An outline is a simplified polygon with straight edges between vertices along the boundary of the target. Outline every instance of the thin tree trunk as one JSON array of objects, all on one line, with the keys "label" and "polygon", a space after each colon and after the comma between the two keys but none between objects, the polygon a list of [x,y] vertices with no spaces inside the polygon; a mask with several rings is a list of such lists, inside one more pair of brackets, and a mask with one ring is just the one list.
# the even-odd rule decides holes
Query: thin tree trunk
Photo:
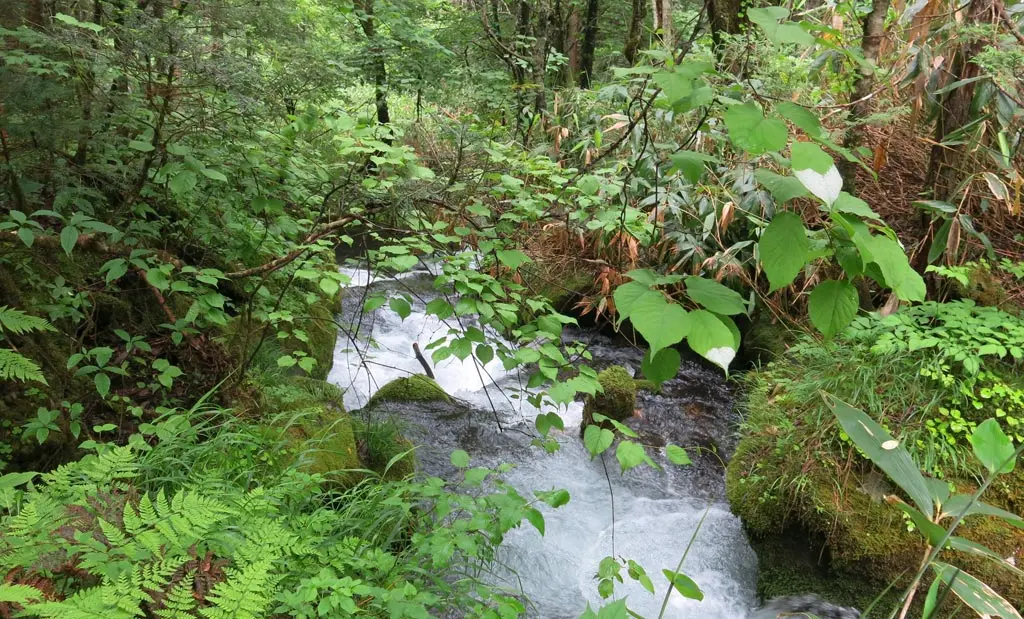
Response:
[{"label": "thin tree trunk", "polygon": [[[946,200],[952,197],[962,177],[961,162],[964,153],[962,145],[942,145],[949,136],[969,123],[971,119],[971,103],[974,97],[976,81],[954,89],[945,95],[941,101],[935,132],[935,144],[932,148],[926,178],[925,187],[932,187],[932,195],[935,199]],[[947,84],[976,77],[981,69],[973,61],[986,45],[987,41],[979,39],[960,46],[952,58]],[[994,0],[972,0],[969,6],[965,23],[980,25],[994,22],[996,16]]]},{"label": "thin tree trunk", "polygon": [[[375,87],[375,102],[377,121],[379,125],[388,125],[390,121],[390,116],[387,97],[387,72],[383,52],[377,39],[374,11],[374,0],[363,0],[361,8],[362,12],[359,18],[360,24],[369,45],[370,59],[370,71]],[[390,146],[391,138],[386,138],[382,140]]]},{"label": "thin tree trunk", "polygon": [[598,20],[599,12],[599,0],[587,0],[586,17],[584,24],[579,84],[582,89],[590,89],[594,65],[594,59],[599,26]]},{"label": "thin tree trunk", "polygon": [[673,45],[672,34],[672,0],[652,0],[653,16],[653,24],[656,36],[665,48],[672,49]]},{"label": "thin tree trunk", "polygon": [[580,73],[581,62],[579,41],[580,35],[580,17],[578,8],[574,0],[570,4],[568,15],[566,22],[567,25],[565,34],[564,43],[565,49],[562,51],[567,55],[568,61],[568,84],[576,83],[575,82]]},{"label": "thin tree trunk", "polygon": [[740,34],[745,21],[743,17],[743,8],[740,0],[707,0],[706,4],[713,44],[717,51],[721,46],[723,34],[730,35]]},{"label": "thin tree trunk", "polygon": [[534,110],[535,114],[542,116],[546,109],[546,103],[545,80],[548,38],[549,18],[546,7],[542,2],[537,7],[534,29],[533,68],[532,80],[534,89]]},{"label": "thin tree trunk", "polygon": [[632,0],[632,10],[623,53],[625,59],[629,66],[635,65],[640,47],[644,23],[646,15],[646,0]]},{"label": "thin tree trunk", "polygon": [[[884,24],[891,0],[873,0],[872,9],[864,19],[861,51],[866,63],[860,66],[851,97],[851,105],[848,120],[851,126],[844,139],[844,147],[853,150],[860,146],[863,134],[863,129],[860,123],[871,114],[874,107],[873,100],[870,96],[875,85],[875,70],[873,66],[877,64],[884,35]],[[856,164],[843,159],[839,166],[844,182],[844,186],[849,193],[855,194],[855,178]]]}]

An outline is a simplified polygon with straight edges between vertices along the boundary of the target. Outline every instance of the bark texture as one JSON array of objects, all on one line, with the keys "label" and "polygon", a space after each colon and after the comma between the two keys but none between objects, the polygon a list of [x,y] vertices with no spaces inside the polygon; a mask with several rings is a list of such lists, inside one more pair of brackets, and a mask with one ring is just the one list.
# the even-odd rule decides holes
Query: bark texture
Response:
[{"label": "bark texture", "polygon": [[[890,0],[873,0],[872,9],[864,19],[861,51],[864,58],[871,66],[860,65],[851,98],[851,105],[848,121],[852,124],[844,139],[844,146],[850,149],[855,149],[861,145],[863,131],[860,123],[871,114],[875,104],[870,96],[875,86],[875,72],[873,65],[877,64],[884,35],[884,21],[890,5]],[[855,164],[844,159],[840,163],[839,168],[844,180],[844,186],[849,193],[855,194]]]}]

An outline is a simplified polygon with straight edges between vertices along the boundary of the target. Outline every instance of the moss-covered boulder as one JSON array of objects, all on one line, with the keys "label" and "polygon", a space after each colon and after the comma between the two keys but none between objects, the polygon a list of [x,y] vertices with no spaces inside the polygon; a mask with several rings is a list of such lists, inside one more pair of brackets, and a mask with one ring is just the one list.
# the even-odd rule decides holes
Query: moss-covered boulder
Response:
[{"label": "moss-covered boulder", "polygon": [[362,476],[355,471],[365,468],[360,458],[352,420],[347,414],[324,407],[315,407],[297,412],[293,415],[280,420],[284,425],[284,437],[289,452],[297,458],[302,470],[312,474],[319,474],[336,483],[349,486]]},{"label": "moss-covered boulder", "polygon": [[407,377],[398,378],[382,386],[370,399],[367,406],[371,407],[383,402],[424,402],[433,401],[450,402],[451,398],[434,380],[424,375],[412,375]]},{"label": "moss-covered boulder", "polygon": [[620,366],[612,366],[598,373],[598,380],[602,387],[602,391],[593,396],[588,396],[585,401],[581,430],[594,422],[593,414],[600,414],[617,421],[623,421],[633,415],[637,404],[637,385],[629,371]]},{"label": "moss-covered boulder", "polygon": [[[766,597],[814,592],[834,602],[864,609],[892,584],[896,584],[874,608],[872,615],[886,616],[917,567],[925,547],[921,533],[909,530],[903,512],[883,498],[900,492],[844,439],[832,414],[819,392],[834,393],[905,436],[913,428],[901,417],[890,419],[889,415],[913,409],[918,417],[928,415],[927,403],[939,398],[936,388],[890,358],[881,362],[857,348],[837,341],[831,349],[796,346],[788,357],[747,376],[742,437],[727,468],[726,493],[733,511],[742,519],[760,563],[758,593]],[[970,517],[957,534],[989,547],[1002,557],[1024,560],[1024,531],[990,517]],[[986,559],[946,551],[939,558],[983,580],[1017,607],[1024,605],[1024,579]],[[1019,471],[998,480],[984,500],[1011,511],[1024,508],[1024,473]],[[944,464],[947,480],[965,493],[974,490],[964,474]],[[942,609],[943,617],[962,617],[951,608]]]},{"label": "moss-covered boulder", "polygon": [[361,421],[354,422],[355,435],[361,458],[366,467],[390,480],[402,479],[416,473],[417,463],[413,444],[402,435],[400,426],[392,420],[366,423]]}]

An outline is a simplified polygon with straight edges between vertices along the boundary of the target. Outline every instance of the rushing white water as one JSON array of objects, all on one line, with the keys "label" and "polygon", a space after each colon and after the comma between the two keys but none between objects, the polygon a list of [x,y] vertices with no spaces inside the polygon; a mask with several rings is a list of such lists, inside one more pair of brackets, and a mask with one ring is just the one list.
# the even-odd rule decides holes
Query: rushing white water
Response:
[{"label": "rushing white water", "polygon": [[[559,438],[563,448],[553,455],[525,444],[513,452],[482,441],[465,447],[475,461],[490,465],[511,460],[516,466],[506,478],[523,492],[564,488],[572,495],[569,504],[557,509],[545,509],[546,535],[542,538],[533,527],[523,526],[507,536],[495,578],[510,588],[522,588],[534,606],[531,614],[547,619],[578,617],[589,601],[595,608],[600,604],[595,576],[601,559],[609,555],[634,560],[643,565],[654,582],[657,594],[653,596],[628,578],[616,586],[615,597],[627,596],[630,607],[649,619],[657,617],[669,583],[660,570],[674,569],[695,534],[681,571],[696,581],[706,597],[700,602],[672,594],[664,616],[709,619],[742,619],[755,605],[756,560],[737,519],[722,500],[720,487],[702,489],[700,476],[688,470],[633,471],[621,476],[614,458],[592,461],[578,438],[582,405],[577,403],[560,412],[567,426]],[[423,312],[431,293],[421,291],[420,300],[405,321],[385,307],[362,317],[358,335],[339,334],[330,380],[346,389],[345,404],[351,411],[365,404],[371,394],[392,379],[423,371],[411,352],[414,341],[422,347],[446,332],[449,326]],[[471,358],[464,363],[450,357],[433,368],[437,381],[448,392],[479,410],[495,413],[508,424],[517,421],[528,424],[539,412],[522,398],[507,397],[520,388],[520,376],[505,371],[497,360],[478,371]],[[358,323],[364,286],[394,291],[396,283],[373,283],[364,271],[345,271],[354,281],[347,291],[343,320]],[[648,406],[682,408],[678,401],[666,397],[652,399]],[[679,425],[689,422],[679,411],[673,411]],[[370,336],[377,346],[366,350],[366,338]],[[396,285],[411,286],[414,276]],[[720,465],[710,476],[721,477]],[[694,467],[710,465],[696,461]]]}]

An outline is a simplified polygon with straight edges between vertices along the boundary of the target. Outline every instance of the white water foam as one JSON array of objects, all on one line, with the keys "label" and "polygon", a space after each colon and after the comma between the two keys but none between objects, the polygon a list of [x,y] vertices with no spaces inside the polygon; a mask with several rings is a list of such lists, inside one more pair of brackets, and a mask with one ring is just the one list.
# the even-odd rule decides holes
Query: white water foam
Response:
[{"label": "white water foam", "polygon": [[[755,605],[756,558],[745,537],[739,521],[724,505],[676,495],[669,487],[652,492],[650,485],[642,488],[631,475],[620,476],[615,458],[607,454],[608,477],[600,460],[591,460],[578,438],[582,405],[577,403],[560,412],[567,423],[560,451],[552,455],[534,448],[506,478],[524,494],[534,490],[567,489],[572,501],[558,509],[543,508],[547,527],[544,538],[528,524],[511,532],[502,546],[497,578],[512,589],[521,587],[533,603],[532,615],[546,619],[577,618],[589,602],[594,609],[601,605],[595,577],[601,559],[609,555],[637,560],[654,580],[657,595],[650,594],[630,580],[616,586],[616,597],[627,595],[631,607],[650,619],[657,618],[668,583],[661,569],[675,569],[701,519],[705,518],[681,571],[695,580],[706,596],[702,602],[671,595],[665,618],[742,619]],[[346,389],[345,404],[351,411],[364,405],[373,392],[392,379],[423,371],[411,351],[414,341],[422,347],[447,332],[448,326],[433,316],[426,315],[421,301],[404,321],[386,307],[363,319],[372,321],[372,335],[378,346],[364,356],[368,362],[364,366],[344,333],[339,336],[329,380]],[[471,358],[463,362],[451,357],[433,368],[438,383],[449,393],[479,409],[489,411],[493,407],[531,421],[539,412],[522,398],[514,399],[501,395],[519,388],[520,376],[506,371],[496,359],[478,373]],[[354,282],[369,284],[370,278],[364,274],[348,273]],[[500,455],[479,453],[482,445],[471,455],[486,460]],[[614,496],[614,507],[609,495],[609,482]]]}]

